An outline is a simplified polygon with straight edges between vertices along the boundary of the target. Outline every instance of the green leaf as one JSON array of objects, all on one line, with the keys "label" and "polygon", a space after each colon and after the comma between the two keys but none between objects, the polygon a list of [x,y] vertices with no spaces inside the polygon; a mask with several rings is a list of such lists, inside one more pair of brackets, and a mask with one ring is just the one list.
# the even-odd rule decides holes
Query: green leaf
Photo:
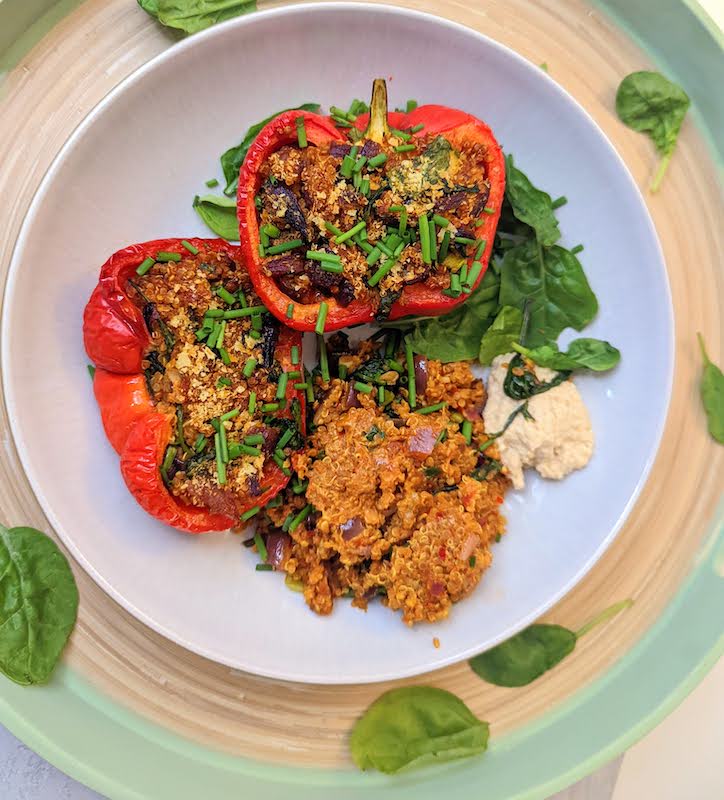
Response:
[{"label": "green leaf", "polygon": [[611,369],[620,362],[620,351],[606,341],[589,338],[579,338],[570,342],[567,352],[561,352],[555,343],[547,344],[534,348],[526,348],[517,343],[513,345],[513,349],[530,359],[539,366],[560,371],[564,370],[589,369],[593,371],[605,371]]},{"label": "green leaf", "polygon": [[555,215],[551,195],[535,187],[524,173],[513,165],[513,155],[507,155],[506,160],[506,180],[505,195],[510,205],[513,215],[520,221],[533,228],[539,242],[545,246],[550,246],[556,243],[561,235]]},{"label": "green leaf", "polygon": [[239,231],[235,199],[222,196],[211,195],[195,196],[193,203],[193,207],[206,225],[218,236],[231,241],[239,241]]},{"label": "green leaf", "polygon": [[516,687],[527,685],[557,664],[575,648],[577,634],[561,626],[546,624],[534,624],[494,648],[471,659],[469,663],[475,673],[488,682],[499,686]]},{"label": "green leaf", "polygon": [[[499,279],[494,270],[488,269],[479,287],[465,302],[446,315],[438,317],[413,321],[411,330],[407,335],[415,352],[445,363],[460,360],[473,359],[478,357],[481,338],[492,322],[498,308]],[[405,326],[403,320],[397,323],[400,328]]]},{"label": "green leaf", "polygon": [[220,161],[227,184],[224,190],[224,195],[234,195],[238,185],[239,171],[249,149],[261,130],[270,122],[282,113],[291,110],[301,110],[313,113],[319,113],[320,105],[316,103],[306,103],[299,106],[277,112],[250,127],[245,134],[240,144],[229,149],[222,154]]},{"label": "green leaf", "polygon": [[653,141],[658,152],[663,158],[651,186],[651,191],[657,191],[674,150],[683,121],[690,105],[690,99],[683,89],[657,72],[640,71],[632,73],[625,77],[619,86],[616,97],[616,110],[619,117],[626,125],[634,130],[647,133]]},{"label": "green leaf", "polygon": [[530,300],[530,317],[525,345],[535,347],[556,340],[561,331],[568,327],[580,330],[592,320],[598,309],[597,300],[589,285],[579,261],[571,252],[557,245],[544,249],[535,241],[526,241],[505,251],[501,269],[500,304],[524,309],[526,302]]},{"label": "green leaf", "polygon": [[509,306],[503,306],[490,326],[484,334],[480,343],[479,356],[480,364],[489,365],[496,356],[511,352],[512,345],[520,339],[523,316],[521,309]]},{"label": "green leaf", "polygon": [[138,0],[141,7],[165,26],[180,30],[189,34],[197,32],[218,23],[252,11],[256,10],[256,0]]},{"label": "green leaf", "polygon": [[486,750],[489,736],[489,724],[479,720],[458,697],[442,689],[423,686],[411,686],[388,691],[376,700],[356,723],[351,733],[350,746],[353,759],[361,770],[372,768],[391,774],[410,767],[441,762],[480,754]]},{"label": "green leaf", "polygon": [[711,436],[719,443],[724,443],[724,376],[720,368],[713,363],[708,357],[701,334],[697,333],[704,363],[700,386],[700,391],[708,422],[708,430]]},{"label": "green leaf", "polygon": [[79,594],[68,561],[52,540],[39,531],[26,527],[8,529],[0,524],[0,671],[21,686],[47,682],[58,661],[76,621]]}]

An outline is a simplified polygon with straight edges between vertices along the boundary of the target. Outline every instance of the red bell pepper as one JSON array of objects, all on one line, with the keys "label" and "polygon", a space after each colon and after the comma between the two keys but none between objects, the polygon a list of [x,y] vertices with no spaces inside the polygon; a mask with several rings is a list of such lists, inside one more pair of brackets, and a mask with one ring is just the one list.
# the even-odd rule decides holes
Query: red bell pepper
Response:
[{"label": "red bell pepper", "polygon": [[[308,144],[319,146],[331,142],[349,143],[344,134],[328,117],[292,110],[283,113],[263,128],[248,152],[240,171],[237,205],[240,228],[240,238],[249,272],[257,292],[269,309],[287,325],[302,331],[313,330],[318,320],[320,303],[300,304],[284,293],[274,278],[265,271],[259,252],[260,236],[255,200],[261,185],[260,169],[270,155],[285,145],[298,143],[296,120],[302,116]],[[424,105],[408,113],[387,111],[387,94],[384,80],[375,80],[371,105],[373,113],[359,116],[354,124],[367,138],[384,145],[391,133],[390,129],[407,130],[423,125],[412,137],[442,135],[457,149],[464,141],[484,144],[486,155],[486,178],[491,186],[486,206],[493,211],[482,214],[475,232],[476,238],[487,240],[480,260],[482,267],[472,288],[476,288],[484,276],[491,254],[504,196],[505,182],[504,155],[490,128],[479,119],[465,112],[439,105]],[[411,315],[435,316],[447,313],[466,299],[465,292],[455,297],[443,293],[442,289],[423,282],[406,285],[391,308],[388,319],[392,320]],[[374,320],[376,309],[367,302],[356,299],[345,307],[329,296],[325,332]],[[469,268],[475,259],[471,256],[468,261]],[[287,313],[290,305],[293,309],[292,317]]]},{"label": "red bell pepper", "polygon": [[[121,472],[131,493],[146,511],[166,524],[193,533],[228,529],[239,522],[233,517],[183,503],[168,490],[160,470],[168,446],[175,440],[175,414],[158,411],[149,391],[142,364],[150,338],[142,312],[126,292],[126,284],[143,260],[162,251],[185,253],[180,239],[164,239],[131,246],[115,253],[101,268],[100,279],[85,309],[83,332],[87,353],[96,366],[94,390],[105,432],[111,444],[121,457]],[[265,464],[261,482],[264,491],[257,496],[249,496],[244,505],[245,509],[264,505],[286,485],[290,478],[269,458]],[[283,327],[279,333],[274,356],[286,371],[294,369],[291,358],[292,347],[297,346],[301,355],[301,335]],[[202,251],[225,252],[241,264],[241,249],[222,240],[190,239],[190,244]],[[282,413],[289,417],[290,400],[299,399],[302,410],[301,421],[304,426],[304,394],[295,390],[290,380],[287,387],[287,407]]]}]

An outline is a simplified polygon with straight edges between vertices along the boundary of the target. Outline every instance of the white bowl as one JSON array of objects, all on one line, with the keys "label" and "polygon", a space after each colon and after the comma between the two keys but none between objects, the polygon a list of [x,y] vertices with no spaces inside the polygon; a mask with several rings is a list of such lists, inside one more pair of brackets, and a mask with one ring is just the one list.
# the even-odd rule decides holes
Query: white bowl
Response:
[{"label": "white bowl", "polygon": [[[48,517],[74,556],[102,587],[135,616],[165,636],[202,655],[245,671],[297,681],[331,683],[368,682],[417,674],[466,658],[503,640],[539,616],[583,577],[611,542],[635,501],[655,456],[667,408],[673,367],[671,301],[660,248],[643,200],[621,159],[585,111],[540,69],[499,44],[459,25],[400,8],[345,4],[289,6],[235,20],[182,41],[134,73],[96,107],[69,140],[47,174],[29,212],[14,255],[3,316],[3,377],[15,440],[28,475]],[[372,77],[387,76],[393,106],[410,98],[462,108],[489,122],[503,146],[538,185],[570,201],[559,213],[565,245],[586,244],[581,257],[602,310],[586,334],[611,339],[623,352],[622,364],[611,374],[578,380],[592,417],[598,445],[590,466],[559,483],[530,478],[525,492],[507,498],[508,531],[479,587],[443,623],[406,628],[395,614],[376,604],[365,614],[340,600],[330,618],[316,617],[277,574],[254,572],[256,558],[231,534],[189,536],[166,527],[147,516],[129,495],[120,476],[118,460],[104,436],[88,378],[81,334],[81,314],[105,258],[126,244],[166,236],[208,235],[190,205],[195,193],[204,193],[204,180],[219,174],[218,155],[239,141],[247,126],[284,107],[309,101],[341,105],[369,94]]]}]

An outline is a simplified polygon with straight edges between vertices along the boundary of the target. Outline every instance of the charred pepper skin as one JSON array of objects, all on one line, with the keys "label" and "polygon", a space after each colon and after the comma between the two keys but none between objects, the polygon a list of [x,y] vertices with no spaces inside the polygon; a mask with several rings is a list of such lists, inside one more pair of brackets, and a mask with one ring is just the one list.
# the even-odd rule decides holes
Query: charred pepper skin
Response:
[{"label": "charred pepper skin", "polygon": [[[153,258],[160,252],[186,253],[181,238],[157,240],[132,245],[113,254],[101,268],[99,280],[84,311],[83,335],[87,354],[96,367],[93,387],[107,438],[120,457],[122,475],[131,494],[147,512],[165,524],[190,533],[225,530],[239,523],[238,519],[184,503],[170,493],[162,478],[160,469],[167,447],[173,442],[175,434],[175,415],[159,412],[150,394],[142,363],[150,338],[142,312],[126,293],[126,284],[146,258]],[[265,465],[261,482],[265,490],[258,497],[249,497],[248,508],[265,504],[287,485],[289,478],[270,458]],[[291,330],[283,328],[276,343],[275,356],[285,370],[295,369],[291,355],[293,346],[301,352],[301,335]],[[240,248],[223,240],[186,239],[195,248],[225,253],[243,264]],[[295,398],[300,402],[304,421],[304,394],[296,391],[289,381],[287,408],[282,413],[288,417],[290,401]]]}]

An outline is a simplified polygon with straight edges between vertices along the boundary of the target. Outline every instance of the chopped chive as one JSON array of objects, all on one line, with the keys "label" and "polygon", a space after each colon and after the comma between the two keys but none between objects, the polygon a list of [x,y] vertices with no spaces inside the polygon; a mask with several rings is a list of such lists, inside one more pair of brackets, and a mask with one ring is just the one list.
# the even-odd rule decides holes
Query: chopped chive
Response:
[{"label": "chopped chive", "polygon": [[267,503],[265,507],[268,508],[275,508],[281,506],[283,502],[282,496],[278,494],[273,498],[269,501]]},{"label": "chopped chive", "polygon": [[293,365],[298,365],[300,360],[299,355],[299,348],[297,345],[293,345],[291,349],[291,361]]},{"label": "chopped chive", "polygon": [[323,334],[328,311],[328,304],[324,301],[319,304],[319,308],[315,329],[316,334]]},{"label": "chopped chive", "polygon": [[303,245],[302,239],[293,240],[275,245],[267,249],[267,255],[275,255],[292,250]]},{"label": "chopped chive", "polygon": [[205,184],[208,188],[213,188],[217,186],[218,186],[219,182],[216,178],[213,178],[206,181]]},{"label": "chopped chive", "polygon": [[248,332],[250,333],[249,334],[252,338],[256,340],[261,340],[262,336],[261,332],[257,330],[252,330]]},{"label": "chopped chive", "polygon": [[225,331],[227,323],[226,320],[222,320],[219,324],[219,332],[215,340],[214,346],[218,349],[221,349],[223,346]]},{"label": "chopped chive", "polygon": [[436,214],[431,218],[437,225],[443,228],[447,228],[449,226],[450,222],[448,219],[437,214]]},{"label": "chopped chive", "polygon": [[260,197],[259,196],[255,196],[254,201],[255,206],[257,209],[261,209],[262,205],[262,201]]},{"label": "chopped chive", "polygon": [[199,253],[199,249],[197,248],[185,239],[181,241],[181,245],[192,254],[195,255]]},{"label": "chopped chive", "polygon": [[443,401],[432,405],[416,409],[416,413],[421,414],[430,414],[441,410],[447,406],[447,403]]},{"label": "chopped chive", "polygon": [[290,533],[295,531],[298,526],[305,520],[312,510],[312,504],[308,504],[295,516],[294,516],[289,525],[288,530]]},{"label": "chopped chive", "polygon": [[344,272],[344,268],[342,264],[337,264],[333,262],[329,261],[323,261],[319,263],[320,270],[321,269],[324,271],[337,274],[341,274]]},{"label": "chopped chive", "polygon": [[215,289],[216,293],[223,301],[229,305],[234,305],[237,301],[237,297],[225,288],[226,287],[220,286]]},{"label": "chopped chive", "polygon": [[204,315],[205,317],[214,318],[219,318],[224,316],[224,310],[216,308],[209,308]]},{"label": "chopped chive", "polygon": [[295,122],[297,134],[298,146],[301,148],[307,148],[307,140],[304,117],[301,116],[296,118]]},{"label": "chopped chive", "polygon": [[407,371],[408,383],[408,401],[411,408],[414,408],[416,404],[416,387],[414,363],[414,359],[411,342],[408,337],[405,340],[405,350]]},{"label": "chopped chive", "polygon": [[226,466],[222,458],[221,444],[220,439],[220,433],[215,433],[214,440],[216,456],[217,480],[220,485],[226,485]]},{"label": "chopped chive", "polygon": [[351,158],[356,159],[359,151],[359,146],[355,145],[351,147],[350,152],[349,154]]},{"label": "chopped chive", "polygon": [[286,395],[286,391],[288,380],[288,375],[286,372],[282,372],[279,377],[276,393],[276,398],[279,400],[283,399]]},{"label": "chopped chive", "polygon": [[366,394],[370,394],[373,391],[374,387],[369,384],[358,381],[355,381],[353,385],[355,390],[362,392]]},{"label": "chopped chive", "polygon": [[392,256],[392,252],[393,252],[387,244],[381,241],[376,243],[376,247],[380,249],[382,253],[388,256]]},{"label": "chopped chive", "polygon": [[442,443],[446,440],[448,436],[448,432],[446,427],[440,431],[436,440],[436,444]]},{"label": "chopped chive", "polygon": [[296,379],[301,377],[301,374],[299,370],[295,370],[291,371],[288,371],[286,374],[288,375],[288,379],[291,380]]},{"label": "chopped chive", "polygon": [[475,567],[476,561],[476,557],[473,555],[468,558],[468,563],[471,568]]},{"label": "chopped chive", "polygon": [[453,273],[450,280],[450,290],[451,296],[458,296],[461,292],[461,279],[459,274]]},{"label": "chopped chive", "polygon": [[266,253],[264,245],[260,240],[260,242],[258,246],[258,252],[260,257],[265,257]]},{"label": "chopped chive", "polygon": [[160,469],[165,478],[167,479],[166,473],[173,463],[178,449],[174,446],[169,446],[166,451],[165,456]]},{"label": "chopped chive", "polygon": [[265,403],[261,405],[261,409],[264,413],[277,411],[280,410],[280,405],[277,401],[272,403]]},{"label": "chopped chive", "polygon": [[418,224],[423,263],[428,264],[432,264],[430,249],[430,243],[429,222],[426,215],[419,216]]},{"label": "chopped chive", "polygon": [[461,267],[459,275],[462,284],[466,283],[468,272],[468,266],[467,262],[464,262]]},{"label": "chopped chive", "polygon": [[368,241],[357,238],[355,241],[358,245],[366,254],[370,254],[375,248],[371,245],[370,245]]},{"label": "chopped chive", "polygon": [[257,359],[251,356],[246,362],[243,369],[243,377],[247,378],[251,377],[257,365]]},{"label": "chopped chive", "polygon": [[580,244],[571,249],[571,254],[575,255],[584,250],[584,245]]},{"label": "chopped chive", "polygon": [[332,117],[333,120],[338,127],[351,128],[353,127],[350,122],[343,118],[333,114]]},{"label": "chopped chive", "polygon": [[218,351],[221,359],[225,366],[231,366],[231,360],[227,350],[225,348],[217,346]]},{"label": "chopped chive", "polygon": [[388,364],[391,369],[401,374],[405,373],[405,366],[398,361],[394,359],[388,359]]},{"label": "chopped chive", "polygon": [[362,230],[366,227],[366,221],[362,220],[351,228],[345,232],[335,238],[335,243],[340,244],[346,241]]},{"label": "chopped chive", "polygon": [[257,395],[255,391],[250,392],[248,407],[248,414],[253,415],[256,409],[256,403]]},{"label": "chopped chive", "polygon": [[443,262],[448,254],[451,236],[449,231],[445,231],[443,237],[440,247],[438,251],[438,261]]},{"label": "chopped chive", "polygon": [[306,250],[306,258],[316,261],[322,262],[327,261],[337,263],[341,263],[341,257],[337,254],[324,251]]},{"label": "chopped chive", "polygon": [[416,150],[416,145],[412,144],[405,143],[405,144],[398,145],[394,147],[394,151],[402,153],[403,152],[408,152]]},{"label": "chopped chive", "polygon": [[487,242],[485,239],[480,239],[477,246],[474,257],[474,261],[479,261],[481,258],[485,249]]},{"label": "chopped chive", "polygon": [[181,254],[173,252],[161,251],[156,254],[156,261],[164,263],[169,262],[179,262],[182,258]]},{"label": "chopped chive", "polygon": [[280,236],[280,229],[276,225],[270,224],[265,224],[261,230],[268,236],[272,238],[276,238]]},{"label": "chopped chive", "polygon": [[289,303],[286,310],[286,318],[291,319],[293,318],[294,309],[294,305],[293,303]]},{"label": "chopped chive", "polygon": [[382,165],[387,161],[388,157],[385,153],[380,153],[368,160],[368,167],[372,168],[376,168]]},{"label": "chopped chive", "polygon": [[409,129],[412,134],[420,132],[424,128],[424,124],[423,123],[419,123]]},{"label": "chopped chive", "polygon": [[561,196],[552,202],[552,207],[554,210],[559,208],[565,205],[568,201],[566,196]]},{"label": "chopped chive", "polygon": [[264,444],[264,437],[260,434],[251,434],[244,437],[244,444],[249,445]]},{"label": "chopped chive", "polygon": [[221,323],[218,321],[214,321],[214,326],[207,340],[207,346],[212,349],[216,347],[216,343],[219,335],[221,331]]},{"label": "chopped chive", "polygon": [[277,449],[283,450],[283,449],[288,443],[294,435],[294,431],[288,428],[279,440],[277,444]]},{"label": "chopped chive", "polygon": [[477,240],[468,237],[456,236],[453,240],[457,243],[467,245],[475,245],[477,242]]},{"label": "chopped chive", "polygon": [[282,528],[283,532],[287,532],[289,528],[289,526],[294,517],[291,513],[285,518]]},{"label": "chopped chive", "polygon": [[324,382],[329,382],[330,378],[327,349],[326,348],[326,343],[322,334],[318,335],[318,347],[320,366],[321,375]]},{"label": "chopped chive", "polygon": [[477,280],[482,270],[482,263],[479,261],[475,261],[472,265],[470,269],[466,281],[466,285],[471,288]]},{"label": "chopped chive", "polygon": [[141,276],[145,275],[156,262],[153,258],[147,256],[141,263],[136,270],[137,275]]},{"label": "chopped chive", "polygon": [[327,231],[335,235],[335,236],[342,235],[342,231],[336,226],[329,222],[325,222],[324,224]]},{"label": "chopped chive", "polygon": [[222,422],[228,421],[236,417],[240,414],[240,410],[241,409],[237,408],[223,414],[220,418]]},{"label": "chopped chive", "polygon": [[366,260],[368,265],[371,266],[375,264],[379,259],[382,255],[382,251],[380,250],[379,246],[375,246],[371,251],[368,256]]},{"label": "chopped chive", "polygon": [[370,187],[370,183],[369,179],[364,178],[361,182],[359,189],[360,193],[364,196],[368,196]]},{"label": "chopped chive", "polygon": [[93,380],[95,376],[96,368],[94,365],[88,363],[87,368],[88,372],[91,379],[92,380]]},{"label": "chopped chive", "polygon": [[250,306],[245,308],[228,310],[223,312],[223,318],[227,320],[230,319],[235,319],[262,313],[267,310],[265,306]]},{"label": "chopped chive", "polygon": [[476,229],[477,228],[485,224],[485,221],[483,220],[478,220],[473,223],[473,225]]},{"label": "chopped chive", "polygon": [[309,482],[308,480],[304,480],[304,481],[296,483],[292,488],[294,494],[301,494],[305,492],[308,486]]},{"label": "chopped chive", "polygon": [[407,210],[403,208],[400,214],[399,234],[404,234],[407,228],[408,214]]},{"label": "chopped chive", "polygon": [[[375,287],[391,270],[397,262],[397,256],[393,254],[393,256],[387,259],[368,280],[369,287]],[[404,243],[399,246],[403,247]]]},{"label": "chopped chive", "polygon": [[467,445],[470,445],[472,440],[472,421],[465,419],[462,424],[462,434],[465,440]]},{"label": "chopped chive", "polygon": [[251,323],[252,329],[258,331],[262,330],[263,322],[261,314],[255,314],[257,315],[252,315],[251,319]]},{"label": "chopped chive", "polygon": [[492,207],[487,207],[487,206],[483,208],[483,212],[488,215],[491,215],[495,213],[495,209]]},{"label": "chopped chive", "polygon": [[219,427],[218,434],[220,438],[220,443],[222,455],[222,461],[227,464],[229,460],[228,447],[228,442],[226,429],[224,425],[220,424]]},{"label": "chopped chive", "polygon": [[438,262],[437,231],[435,221],[431,220],[429,222],[430,252],[432,262]]},{"label": "chopped chive", "polygon": [[396,213],[403,212],[401,211],[405,210],[405,206],[400,204],[389,205],[389,211]]},{"label": "chopped chive", "polygon": [[203,434],[199,433],[192,449],[197,453],[202,452],[205,448],[207,444],[207,439]]},{"label": "chopped chive", "polygon": [[254,457],[259,457],[262,453],[261,449],[253,447],[244,443],[242,444],[238,444],[237,446],[241,454],[248,455]]},{"label": "chopped chive", "polygon": [[395,128],[391,128],[391,133],[395,136],[401,139],[405,142],[408,142],[412,138],[411,134]]},{"label": "chopped chive", "polygon": [[415,110],[418,106],[418,102],[414,99],[409,99],[406,103],[406,113],[410,113]]},{"label": "chopped chive", "polygon": [[351,179],[352,175],[355,164],[355,159],[350,155],[345,155],[342,161],[340,168],[340,175],[347,179]]},{"label": "chopped chive", "polygon": [[255,566],[255,571],[273,571],[274,567],[270,564],[266,563],[257,563]]},{"label": "chopped chive", "polygon": [[272,457],[279,467],[283,469],[284,465],[285,457],[284,453],[275,450]]},{"label": "chopped chive", "polygon": [[261,560],[265,562],[267,561],[268,555],[267,549],[264,541],[258,531],[255,531],[254,536],[254,543]]},{"label": "chopped chive", "polygon": [[384,403],[385,397],[385,388],[383,385],[379,385],[381,386],[378,386],[378,402],[380,403]]},{"label": "chopped chive", "polygon": [[295,383],[294,385],[294,389],[300,391],[306,390],[309,386],[310,385],[306,382],[301,382],[303,383]]},{"label": "chopped chive", "polygon": [[360,156],[356,161],[353,168],[353,173],[360,173],[363,167],[364,167],[368,160],[366,156]]}]

